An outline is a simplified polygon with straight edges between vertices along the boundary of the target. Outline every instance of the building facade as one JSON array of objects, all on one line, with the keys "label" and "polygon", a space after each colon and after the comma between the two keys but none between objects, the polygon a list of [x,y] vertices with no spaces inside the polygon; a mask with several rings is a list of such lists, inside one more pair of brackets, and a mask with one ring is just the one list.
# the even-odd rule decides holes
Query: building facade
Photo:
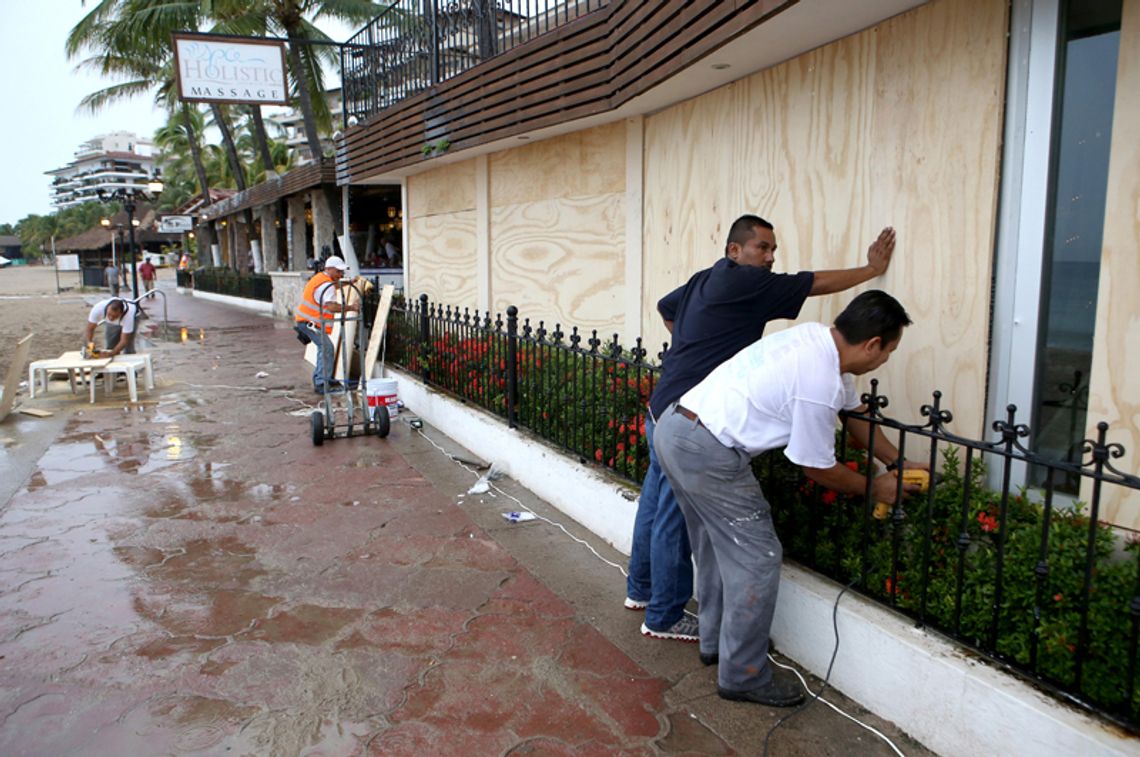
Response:
[{"label": "building facade", "polygon": [[155,170],[155,155],[153,142],[130,132],[118,131],[98,136],[82,144],[75,154],[75,159],[65,166],[45,173],[51,177],[52,204],[61,209],[97,200],[99,190],[112,191],[132,187],[143,189]]},{"label": "building facade", "polygon": [[[936,388],[954,414],[955,432],[979,439],[1014,403],[1037,451],[1072,458],[1102,419],[1111,424],[1109,438],[1129,451],[1117,467],[1134,473],[1140,465],[1140,408],[1130,349],[1140,338],[1140,307],[1131,293],[1140,278],[1135,242],[1140,234],[1135,198],[1140,191],[1140,0],[921,0],[645,3],[584,1],[566,4],[555,32],[529,36],[456,74],[428,76],[429,85],[368,97],[371,87],[384,87],[385,72],[346,74],[347,111],[357,119],[337,145],[338,184],[398,186],[403,193],[406,290],[449,305],[501,312],[511,303],[533,323],[572,325],[659,345],[668,337],[654,306],[659,298],[722,255],[728,226],[742,213],[758,213],[776,224],[779,271],[839,268],[860,264],[878,229],[891,224],[899,231],[899,248],[889,273],[871,284],[898,295],[916,320],[896,358],[877,375],[897,418],[917,422]],[[830,321],[851,295],[811,299],[800,319]],[[1140,503],[1113,501],[1100,517],[1140,529]],[[1034,485],[1033,471],[1018,471],[1021,483]],[[365,31],[380,39],[382,23]]]}]

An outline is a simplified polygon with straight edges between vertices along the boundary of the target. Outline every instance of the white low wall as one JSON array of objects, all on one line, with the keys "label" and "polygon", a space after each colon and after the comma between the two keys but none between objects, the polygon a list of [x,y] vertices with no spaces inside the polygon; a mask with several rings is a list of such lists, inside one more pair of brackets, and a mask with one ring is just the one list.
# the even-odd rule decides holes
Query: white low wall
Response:
[{"label": "white low wall", "polygon": [[205,292],[197,290],[193,290],[193,296],[222,303],[241,308],[271,315],[273,314],[273,303],[227,295],[209,292]]},{"label": "white low wall", "polygon": [[[948,755],[1076,755],[1137,754],[1138,740],[1121,737],[1119,731],[1062,704],[974,656],[968,656],[962,648],[936,634],[915,628],[912,621],[849,592],[839,601],[838,624],[841,644],[830,683],[871,711],[895,723],[937,753]],[[832,606],[842,587],[796,566],[785,564],[771,637],[779,650],[821,677],[825,672],[834,646]]]},{"label": "white low wall", "polygon": [[[850,592],[840,602],[838,619],[841,644],[830,683],[836,688],[939,753],[949,755],[1137,755],[1139,742],[1072,708],[1067,707],[976,658],[966,656],[959,646],[935,634],[914,628],[912,622]],[[398,395],[408,409],[484,459],[503,466],[511,477],[628,556],[637,501],[628,500],[628,488],[516,430],[510,430],[502,420],[425,387],[417,378],[399,371],[389,371],[399,382]],[[795,566],[785,565],[771,637],[779,650],[818,676],[824,676],[833,647],[832,606],[841,586]]]}]

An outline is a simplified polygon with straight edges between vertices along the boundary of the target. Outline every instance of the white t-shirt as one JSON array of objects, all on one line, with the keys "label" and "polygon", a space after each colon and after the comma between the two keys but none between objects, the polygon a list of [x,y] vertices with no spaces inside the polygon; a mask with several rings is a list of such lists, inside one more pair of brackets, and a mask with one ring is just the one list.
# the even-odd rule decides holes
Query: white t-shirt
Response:
[{"label": "white t-shirt", "polygon": [[838,410],[852,410],[860,405],[852,374],[840,374],[839,355],[828,326],[818,323],[805,323],[768,336],[750,345],[719,366],[700,383],[681,397],[680,404],[698,415],[703,425],[724,445],[744,450],[753,455],[786,445],[785,454],[794,464],[813,468],[828,468],[835,464],[835,432]]},{"label": "white t-shirt", "polygon": [[321,306],[331,303],[339,301],[337,295],[337,287],[331,282],[326,282],[315,289],[314,298]]},{"label": "white t-shirt", "polygon": [[117,320],[110,318],[107,312],[108,305],[117,298],[108,298],[95,304],[89,312],[88,323],[97,324],[102,320],[106,319],[108,323],[118,325],[122,328],[122,332],[126,334],[135,333],[135,307],[123,301],[125,309],[123,316]]}]

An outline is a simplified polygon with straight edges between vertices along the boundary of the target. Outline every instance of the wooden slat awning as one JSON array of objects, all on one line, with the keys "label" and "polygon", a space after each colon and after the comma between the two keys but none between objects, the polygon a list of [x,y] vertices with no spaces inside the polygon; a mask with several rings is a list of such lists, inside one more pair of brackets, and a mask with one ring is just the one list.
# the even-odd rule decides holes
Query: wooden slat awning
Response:
[{"label": "wooden slat awning", "polygon": [[284,174],[237,193],[230,197],[202,208],[200,212],[201,220],[208,221],[230,216],[247,209],[264,206],[298,193],[324,185],[336,185],[335,166],[331,160],[324,160],[319,163],[311,163],[291,170]]},{"label": "wooden slat awning", "polygon": [[424,144],[446,137],[452,150],[465,149],[566,122],[611,111],[669,79],[694,62],[793,5],[799,0],[695,0],[661,3],[630,0],[614,1],[507,51],[437,85],[397,103],[362,124],[349,127],[337,145],[336,182],[347,185],[422,162]]}]

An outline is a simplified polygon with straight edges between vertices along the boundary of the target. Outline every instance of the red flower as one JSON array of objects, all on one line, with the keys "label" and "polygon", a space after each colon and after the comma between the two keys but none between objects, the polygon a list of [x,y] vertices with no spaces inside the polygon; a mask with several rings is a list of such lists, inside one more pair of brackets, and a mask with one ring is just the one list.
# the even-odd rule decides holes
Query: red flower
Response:
[{"label": "red flower", "polygon": [[824,492],[821,496],[821,501],[825,504],[829,505],[834,504],[837,499],[837,492],[829,490]]},{"label": "red flower", "polygon": [[618,442],[616,446],[617,451],[620,452],[625,450],[625,444],[622,442]]},{"label": "red flower", "polygon": [[1054,601],[1058,602],[1062,601],[1063,597],[1063,593],[1058,593],[1053,596]]},{"label": "red flower", "polygon": [[858,472],[858,463],[854,461],[848,461],[844,464],[852,471]]},{"label": "red flower", "polygon": [[595,458],[597,462],[601,463],[603,458],[603,454],[601,449],[596,449],[595,454]]},{"label": "red flower", "polygon": [[998,528],[998,523],[997,518],[984,512],[980,512],[977,519],[980,524],[982,530],[987,533],[996,531]]},{"label": "red flower", "polygon": [[637,444],[637,436],[636,434],[632,434],[627,438],[629,439],[629,443],[631,446]]}]

